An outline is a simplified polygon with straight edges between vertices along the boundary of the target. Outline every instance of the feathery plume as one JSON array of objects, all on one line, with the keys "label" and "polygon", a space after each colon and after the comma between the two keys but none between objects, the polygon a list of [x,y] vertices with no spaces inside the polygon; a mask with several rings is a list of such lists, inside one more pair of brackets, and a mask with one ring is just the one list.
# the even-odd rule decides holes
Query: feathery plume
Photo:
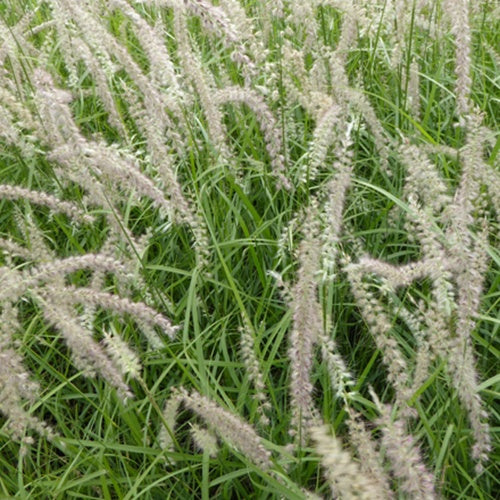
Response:
[{"label": "feathery plume", "polygon": [[31,379],[29,374],[23,365],[22,355],[15,349],[13,338],[14,333],[20,330],[20,324],[17,317],[17,311],[12,302],[3,302],[0,317],[0,410],[7,418],[6,429],[14,440],[20,441],[25,446],[33,443],[33,439],[25,434],[30,430],[33,430],[49,439],[53,439],[55,435],[54,431],[48,425],[31,414],[25,407],[26,403],[34,403],[39,396],[40,387],[38,383]]},{"label": "feathery plume", "polygon": [[230,102],[241,102],[245,104],[254,112],[263,132],[267,150],[270,157],[274,175],[278,178],[279,186],[290,190],[291,186],[286,174],[284,157],[282,152],[283,146],[280,133],[275,118],[263,99],[259,94],[249,88],[234,87],[226,87],[217,91],[215,95],[216,101],[221,105]]},{"label": "feathery plume", "polygon": [[168,451],[173,451],[173,446],[174,442],[173,438],[179,407],[181,403],[181,397],[177,392],[172,394],[165,404],[162,416],[163,422],[158,435],[158,442],[161,449]]},{"label": "feathery plume", "polygon": [[310,429],[311,436],[315,443],[316,452],[321,456],[321,462],[325,470],[325,476],[331,488],[333,496],[346,499],[357,498],[364,500],[377,499],[381,500],[386,497],[381,496],[373,480],[361,472],[359,465],[353,459],[349,452],[344,450],[338,438],[330,435],[326,426],[322,427],[314,427]]},{"label": "feathery plume", "polygon": [[260,468],[264,470],[270,469],[272,465],[270,458],[270,453],[264,448],[260,438],[252,427],[238,416],[229,411],[224,409],[211,400],[194,391],[188,392],[182,388],[178,390],[179,397],[187,408],[193,411],[205,421],[219,436],[222,439],[237,449],[248,459]]},{"label": "feathery plume", "polygon": [[255,347],[256,341],[255,334],[252,326],[247,318],[243,316],[242,320],[244,326],[240,327],[241,341],[241,351],[244,364],[248,375],[255,388],[256,392],[254,397],[258,402],[258,410],[259,420],[262,425],[268,425],[270,421],[265,412],[270,409],[271,405],[266,394],[266,387],[262,371],[261,364],[256,353]]},{"label": "feathery plume", "polygon": [[391,405],[382,405],[373,391],[371,391],[372,397],[381,415],[379,421],[382,432],[382,444],[391,463],[391,468],[396,478],[401,481],[401,487],[404,492],[416,500],[430,500],[436,498],[434,487],[434,479],[431,473],[427,469],[421,457],[421,453],[412,436],[408,434],[405,428],[405,422],[400,419],[393,420],[391,416],[392,410]]},{"label": "feathery plume", "polygon": [[219,449],[215,435],[207,429],[203,428],[196,424],[190,424],[191,430],[190,430],[193,441],[196,446],[203,452],[208,454],[212,458],[217,456]]},{"label": "feathery plume", "polygon": [[133,378],[137,378],[140,376],[141,366],[138,356],[130,348],[126,342],[117,335],[104,331],[103,337],[102,341],[108,354],[120,370],[125,375],[129,374]]},{"label": "feathery plume", "polygon": [[291,374],[290,387],[292,417],[290,434],[297,436],[300,444],[304,443],[309,428],[317,422],[318,417],[312,397],[313,387],[310,379],[314,353],[313,350],[323,329],[323,321],[321,315],[321,308],[317,299],[317,279],[318,265],[320,261],[320,246],[317,238],[318,232],[317,212],[318,208],[314,200],[307,212],[303,230],[305,238],[299,245],[297,258],[300,265],[296,281],[291,290],[292,301],[290,305],[292,312],[293,323],[289,335],[289,354]]},{"label": "feathery plume", "polygon": [[39,205],[45,206],[56,212],[64,213],[73,220],[80,221],[84,223],[92,223],[95,218],[91,215],[86,213],[71,202],[63,201],[56,197],[40,191],[35,191],[13,185],[1,184],[0,187],[0,199],[17,200],[23,199]]},{"label": "feathery plume", "polygon": [[392,329],[392,323],[388,317],[380,300],[376,298],[370,289],[370,285],[363,279],[365,272],[364,268],[365,262],[357,264],[348,264],[345,269],[348,275],[350,284],[357,304],[374,337],[375,343],[382,354],[384,363],[388,371],[387,377],[389,381],[394,387],[396,391],[396,400],[403,405],[411,395],[407,384],[408,380],[408,370],[407,363],[400,349],[396,340],[389,335]]},{"label": "feathery plume", "polygon": [[448,17],[451,25],[451,31],[455,38],[455,64],[456,82],[455,86],[457,110],[458,114],[462,116],[468,114],[470,107],[470,96],[472,83],[471,72],[471,35],[469,19],[469,0],[443,0],[443,6],[444,10]]},{"label": "feathery plume", "polygon": [[389,474],[384,470],[377,443],[374,440],[360,414],[346,405],[346,410],[349,416],[347,422],[349,432],[350,442],[355,449],[359,460],[359,464],[362,472],[368,475],[369,479],[374,482],[374,498],[389,499],[394,498],[394,494],[391,490]]},{"label": "feathery plume", "polygon": [[66,303],[63,293],[56,290],[44,289],[32,294],[42,306],[44,318],[51,325],[60,332],[71,352],[73,362],[78,369],[82,370],[84,375],[91,378],[99,375],[117,390],[118,395],[124,400],[133,397],[129,388],[122,379],[125,374],[115,361],[107,355],[102,346],[93,339],[92,331],[85,328],[75,317],[71,306]]}]

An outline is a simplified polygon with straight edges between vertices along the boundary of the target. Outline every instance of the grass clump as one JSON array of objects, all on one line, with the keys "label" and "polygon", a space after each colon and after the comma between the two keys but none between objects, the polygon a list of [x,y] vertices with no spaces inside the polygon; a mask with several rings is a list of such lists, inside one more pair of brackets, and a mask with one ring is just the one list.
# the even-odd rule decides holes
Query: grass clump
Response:
[{"label": "grass clump", "polygon": [[0,493],[8,498],[152,498],[493,498],[496,490],[498,363],[498,237],[500,178],[498,170],[498,92],[497,9],[491,1],[291,1],[120,0],[87,2],[11,0],[0,4]]}]

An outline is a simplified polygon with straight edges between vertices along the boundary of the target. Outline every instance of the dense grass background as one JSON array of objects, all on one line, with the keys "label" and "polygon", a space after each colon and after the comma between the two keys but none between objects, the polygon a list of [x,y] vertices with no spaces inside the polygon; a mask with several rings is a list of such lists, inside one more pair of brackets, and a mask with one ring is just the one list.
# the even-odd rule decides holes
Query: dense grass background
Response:
[{"label": "dense grass background", "polygon": [[[140,205],[124,196],[120,213],[135,236],[152,231],[145,255],[135,257],[147,287],[133,297],[137,302],[150,295],[155,306],[181,328],[174,340],[165,339],[162,349],[150,349],[133,319],[100,311],[94,323],[98,339],[105,325],[123,337],[139,354],[143,368],[141,378],[128,381],[135,397],[124,404],[103,380],[84,378],[75,368],[61,336],[45,322],[38,305],[27,297],[19,306],[22,330],[16,335],[26,368],[41,386],[41,396],[28,410],[54,427],[61,437],[52,442],[39,438],[22,456],[19,445],[0,429],[0,497],[37,498],[173,499],[184,498],[305,498],[302,487],[328,497],[329,491],[314,453],[309,447],[290,455],[286,450],[290,420],[288,340],[292,315],[270,271],[276,271],[292,282],[299,265],[294,252],[302,235],[292,222],[332,177],[333,154],[315,178],[300,182],[315,124],[301,107],[288,105],[285,88],[280,86],[273,110],[285,132],[288,146],[287,173],[294,187],[291,191],[276,189],[276,180],[270,173],[264,138],[254,114],[244,106],[224,106],[227,142],[235,158],[231,171],[224,167],[209,137],[203,111],[186,110],[191,130],[185,154],[176,156],[175,166],[178,178],[192,198],[210,235],[207,269],[197,266],[192,232],[184,225],[169,224],[146,198]],[[489,415],[494,448],[483,473],[477,476],[470,454],[472,439],[467,417],[451,386],[442,360],[434,363],[427,382],[411,402],[418,415],[411,428],[442,498],[494,499],[498,485],[498,396],[500,392],[498,330],[499,283],[498,218],[491,214],[490,261],[476,327],[472,336],[480,382],[480,393]],[[406,49],[419,58],[421,117],[412,116],[401,77],[409,68],[402,63],[395,72],[387,65],[387,49],[383,36],[363,39],[347,53],[346,73],[353,86],[358,81],[388,136],[397,140],[401,134],[416,142],[461,147],[464,133],[455,121],[453,42],[451,35],[435,43],[417,29]],[[408,237],[398,205],[402,198],[404,172],[395,151],[387,151],[391,176],[381,167],[372,132],[357,118],[352,136],[354,176],[344,209],[345,231],[340,244],[343,252],[356,256],[356,240],[375,257],[399,265],[419,258],[419,244]],[[173,388],[181,385],[195,389],[255,425],[267,448],[273,451],[276,475],[260,470],[236,450],[224,444],[215,458],[195,448],[189,433],[192,413],[182,410],[176,427],[174,452],[161,450],[157,442],[163,406]],[[378,413],[367,392],[371,385],[382,401],[391,401],[393,394],[373,339],[358,310],[345,273],[318,286],[324,314],[334,317],[333,337],[357,383],[354,407],[372,423]],[[96,209],[97,223],[77,226],[67,217],[22,201],[0,200],[0,233],[37,253],[39,239],[58,257],[98,252],[107,237],[105,218]],[[480,14],[473,16],[473,101],[484,114],[484,124],[497,132],[500,113],[498,58],[499,26],[493,3],[484,2]],[[143,147],[143,138],[127,114],[126,100],[117,86],[115,100],[130,136],[123,138],[110,126],[93,81],[83,66],[71,107],[75,121],[85,135],[100,134],[107,143],[126,144],[135,151]],[[82,199],[78,186],[58,187],[54,167],[43,149],[30,158],[0,136],[0,182],[52,193],[55,187],[68,199]],[[240,352],[242,317],[249,319],[257,334],[257,351],[271,406],[269,426],[259,426],[256,400]],[[190,19],[190,35],[199,44],[203,64],[214,73],[216,82],[241,82],[241,74],[224,47],[207,37],[196,18]],[[314,397],[323,418],[340,437],[346,434],[346,412],[331,386],[328,371],[318,357],[313,370]],[[37,8],[31,26],[39,25],[51,16],[43,2],[0,2],[0,18],[5,26],[13,26],[24,13]],[[125,17],[115,12],[105,23],[145,70],[148,63],[145,53],[126,27]],[[34,45],[46,47],[50,67],[63,87],[69,75],[51,30],[33,35]],[[326,6],[317,12],[323,43],[335,47],[343,17],[336,11]],[[168,31],[172,21],[168,8],[160,11],[139,5],[134,8],[151,23],[159,18],[165,27],[165,43],[173,50],[177,44]],[[442,155],[434,155],[437,167],[451,189],[457,186],[461,165]],[[393,332],[410,360],[416,342],[395,315]],[[269,40],[270,60],[280,61],[282,20],[277,19]],[[407,293],[428,298],[430,283],[423,282],[401,292],[398,300],[407,301]],[[498,168],[499,137],[488,153],[487,163]],[[75,285],[87,284],[88,272],[73,273],[69,279]],[[250,16],[258,11],[254,2],[243,2]],[[40,230],[36,235],[30,221]],[[108,290],[115,285],[110,277]]]}]

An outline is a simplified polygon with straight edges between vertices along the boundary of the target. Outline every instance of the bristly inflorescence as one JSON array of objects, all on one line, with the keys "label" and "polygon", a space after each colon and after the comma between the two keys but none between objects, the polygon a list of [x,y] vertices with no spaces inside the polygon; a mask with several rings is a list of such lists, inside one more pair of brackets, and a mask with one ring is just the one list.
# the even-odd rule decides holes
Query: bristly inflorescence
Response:
[{"label": "bristly inflorescence", "polygon": [[[224,468],[228,450],[248,465],[244,475],[260,474],[259,492],[315,498],[310,486],[339,498],[438,498],[446,456],[437,451],[444,438],[423,416],[442,395],[463,411],[472,466],[479,478],[487,466],[493,442],[474,344],[495,254],[492,244],[500,217],[500,180],[492,103],[485,97],[492,82],[478,83],[476,20],[489,2],[462,0],[288,0],[253,2],[213,0],[34,0],[6,15],[0,5],[0,412],[5,419],[1,434],[22,443],[22,454],[34,443],[33,432],[53,442],[60,430],[36,413],[57,389],[44,387],[43,367],[55,359],[80,375],[105,383],[124,404],[141,393],[147,403],[127,406],[149,434],[149,418],[160,421],[155,462],[175,468],[189,453],[202,455],[185,468],[193,475],[201,463],[203,498],[222,493],[210,467]],[[443,67],[431,58],[442,52],[448,61]],[[314,470],[306,484],[299,484],[305,470]],[[498,58],[494,47],[481,48]],[[33,354],[34,345],[48,355]]]}]

